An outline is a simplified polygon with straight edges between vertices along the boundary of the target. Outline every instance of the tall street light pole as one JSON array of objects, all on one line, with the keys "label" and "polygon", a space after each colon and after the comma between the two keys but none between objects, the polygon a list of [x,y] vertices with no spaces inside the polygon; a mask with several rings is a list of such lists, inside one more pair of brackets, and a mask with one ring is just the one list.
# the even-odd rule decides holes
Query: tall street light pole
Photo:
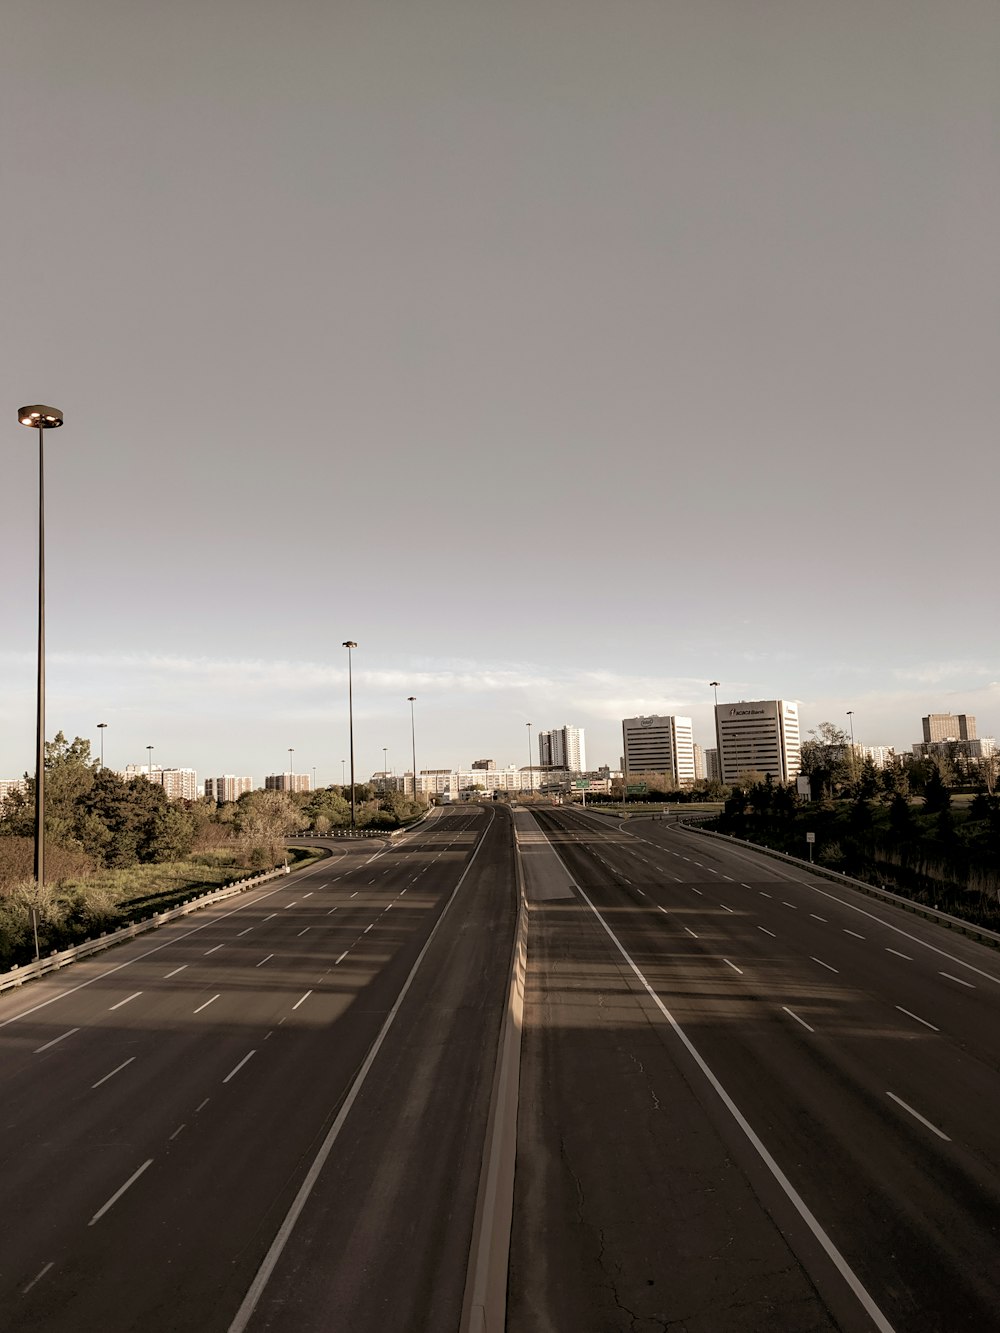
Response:
[{"label": "tall street light pole", "polygon": [[417,797],[417,777],[415,747],[415,735],[414,704],[416,700],[416,696],[408,696],[408,701],[410,705],[411,719],[411,736],[412,758],[413,784],[413,798],[416,803]]},{"label": "tall street light pole", "polygon": [[44,808],[45,744],[45,580],[44,547],[44,430],[63,426],[63,415],[60,410],[46,405],[37,404],[19,408],[18,419],[20,424],[38,430],[39,485],[38,490],[38,621],[37,654],[35,815],[34,846],[34,873],[37,886],[41,888],[44,882]]},{"label": "tall street light pole", "polygon": [[348,651],[349,693],[349,744],[350,766],[351,800],[351,814],[350,827],[352,832],[356,830],[355,762],[353,732],[353,701],[352,678],[352,650],[358,646],[356,641],[344,641],[343,645]]},{"label": "tall street light pole", "polygon": [[533,780],[533,757],[531,741],[531,732],[532,722],[526,722],[527,729],[529,760],[529,791],[533,794],[534,789]]},{"label": "tall street light pole", "polygon": [[104,730],[107,728],[108,724],[104,722],[97,724],[100,734],[100,763],[102,770],[104,766]]},{"label": "tall street light pole", "polygon": [[147,745],[148,764],[147,765],[147,774],[149,782],[152,783],[152,752],[155,747],[152,745]]},{"label": "tall street light pole", "polygon": [[289,761],[289,790],[294,790],[294,772],[293,761],[294,747],[288,747]]},{"label": "tall street light pole", "polygon": [[721,746],[718,711],[718,697],[717,693],[720,681],[714,680],[708,684],[713,688],[715,706],[714,711],[714,715],[716,739],[716,758],[717,780],[721,785],[722,779],[722,769]]},{"label": "tall street light pole", "polygon": [[387,792],[387,747],[383,747],[383,775],[382,790],[384,796]]},{"label": "tall street light pole", "polygon": [[850,765],[852,782],[857,781],[856,768],[856,757],[853,720],[853,710],[847,710],[846,714],[849,720],[851,741],[851,758]]}]

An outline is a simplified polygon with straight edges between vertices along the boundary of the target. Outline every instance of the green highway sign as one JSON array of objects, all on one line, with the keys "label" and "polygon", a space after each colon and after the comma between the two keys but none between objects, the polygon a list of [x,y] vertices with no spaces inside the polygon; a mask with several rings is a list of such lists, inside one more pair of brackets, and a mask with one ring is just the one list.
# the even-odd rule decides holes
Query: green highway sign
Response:
[{"label": "green highway sign", "polygon": [[590,780],[574,780],[571,787],[575,790],[587,790],[590,786]]},{"label": "green highway sign", "polygon": [[647,790],[647,784],[643,781],[642,783],[628,784],[627,789],[627,794],[632,795],[637,795],[646,794]]}]

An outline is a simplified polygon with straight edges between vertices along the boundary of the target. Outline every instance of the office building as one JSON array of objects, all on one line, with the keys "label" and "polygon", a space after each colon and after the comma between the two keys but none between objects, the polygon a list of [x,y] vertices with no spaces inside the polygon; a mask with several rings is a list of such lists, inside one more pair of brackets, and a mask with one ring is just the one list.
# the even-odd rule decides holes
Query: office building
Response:
[{"label": "office building", "polygon": [[163,768],[155,764],[151,766],[130,764],[125,767],[124,777],[128,780],[141,776],[161,787],[168,799],[196,800],[198,796],[197,783],[197,771],[191,768]]},{"label": "office building", "polygon": [[975,716],[962,714],[958,715],[947,714],[931,714],[922,718],[923,741],[927,743],[950,740],[973,740],[977,737]]},{"label": "office building", "polygon": [[691,718],[669,715],[650,715],[623,719],[624,764],[629,774],[648,773],[662,773],[670,777],[680,786],[691,786],[695,780],[695,762]]},{"label": "office building", "polygon": [[560,728],[540,732],[538,738],[540,767],[566,769],[571,772],[583,772],[586,768],[584,729],[570,726],[564,726]]},{"label": "office building", "polygon": [[706,775],[709,782],[721,782],[719,764],[718,749],[714,747],[706,749],[705,753]]},{"label": "office building", "polygon": [[290,792],[307,792],[311,790],[310,778],[307,773],[287,773],[273,774],[265,777],[265,790],[270,790]]},{"label": "office building", "polygon": [[477,759],[471,763],[472,770],[481,771],[490,771],[495,769],[496,765],[494,759]]},{"label": "office building", "polygon": [[694,773],[696,781],[703,781],[706,777],[705,754],[703,747],[694,742],[693,747]]},{"label": "office building", "polygon": [[735,783],[746,773],[759,773],[781,783],[787,783],[798,775],[800,767],[800,735],[797,705],[783,700],[722,702],[716,708],[716,722],[719,741],[719,764],[721,780],[725,783]]},{"label": "office building", "polygon": [[213,800],[219,803],[234,802],[242,795],[253,790],[253,779],[249,776],[224,775],[216,778],[205,778],[204,793],[206,799]]}]

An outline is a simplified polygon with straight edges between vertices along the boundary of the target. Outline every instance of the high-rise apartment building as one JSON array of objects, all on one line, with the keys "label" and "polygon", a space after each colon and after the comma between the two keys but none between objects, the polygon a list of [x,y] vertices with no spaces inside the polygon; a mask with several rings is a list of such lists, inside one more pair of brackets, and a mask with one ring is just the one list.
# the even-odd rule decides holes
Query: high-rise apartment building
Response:
[{"label": "high-rise apartment building", "polygon": [[477,771],[490,771],[496,768],[495,760],[486,758],[472,761],[471,768]]},{"label": "high-rise apartment building", "polygon": [[923,740],[926,743],[949,740],[972,740],[977,738],[976,718],[972,715],[945,713],[947,714],[931,714],[922,718]]},{"label": "high-rise apartment building", "polygon": [[216,778],[206,778],[204,785],[204,794],[206,798],[220,803],[237,801],[242,794],[253,791],[253,779],[249,776],[224,775]]},{"label": "high-rise apartment building", "polygon": [[705,754],[703,749],[699,744],[693,743],[693,753],[695,781],[703,781],[706,777],[706,773]]},{"label": "high-rise apartment building", "polygon": [[538,738],[540,768],[564,768],[572,772],[586,771],[585,744],[584,729],[570,726],[565,726],[556,729],[540,732]]},{"label": "high-rise apartment building", "polygon": [[735,783],[744,773],[757,772],[784,784],[798,776],[800,765],[800,735],[797,705],[783,700],[768,700],[718,704],[716,711],[716,720],[719,743],[719,764],[721,780],[725,783]]},{"label": "high-rise apartment building", "polygon": [[170,799],[196,800],[198,795],[197,786],[197,772],[192,768],[163,768],[156,765],[151,766],[130,764],[125,767],[124,775],[127,780],[139,777],[143,777],[162,788],[166,796]]},{"label": "high-rise apartment building", "polygon": [[669,715],[650,715],[623,719],[624,765],[630,774],[645,772],[668,774],[681,786],[692,786],[696,776],[691,718]]},{"label": "high-rise apartment building", "polygon": [[265,777],[265,790],[271,790],[291,792],[308,792],[311,788],[309,775],[305,773],[289,773],[273,774]]}]

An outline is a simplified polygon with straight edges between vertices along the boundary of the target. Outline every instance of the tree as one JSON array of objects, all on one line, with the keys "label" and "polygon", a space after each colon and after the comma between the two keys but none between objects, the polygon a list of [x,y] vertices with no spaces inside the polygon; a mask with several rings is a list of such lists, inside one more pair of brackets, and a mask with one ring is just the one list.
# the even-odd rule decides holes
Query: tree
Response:
[{"label": "tree", "polygon": [[939,813],[949,808],[951,800],[951,796],[945,784],[940,769],[937,765],[932,764],[924,785],[924,808],[929,813]]},{"label": "tree", "polygon": [[287,792],[265,790],[246,793],[239,798],[236,820],[238,839],[248,864],[252,866],[273,866],[279,862],[284,851],[284,839],[302,826],[302,814]]},{"label": "tree", "polygon": [[822,722],[809,732],[809,738],[802,743],[800,754],[800,773],[810,778],[813,795],[818,799],[831,796],[852,779],[851,766],[851,747],[848,735],[830,722]]}]

